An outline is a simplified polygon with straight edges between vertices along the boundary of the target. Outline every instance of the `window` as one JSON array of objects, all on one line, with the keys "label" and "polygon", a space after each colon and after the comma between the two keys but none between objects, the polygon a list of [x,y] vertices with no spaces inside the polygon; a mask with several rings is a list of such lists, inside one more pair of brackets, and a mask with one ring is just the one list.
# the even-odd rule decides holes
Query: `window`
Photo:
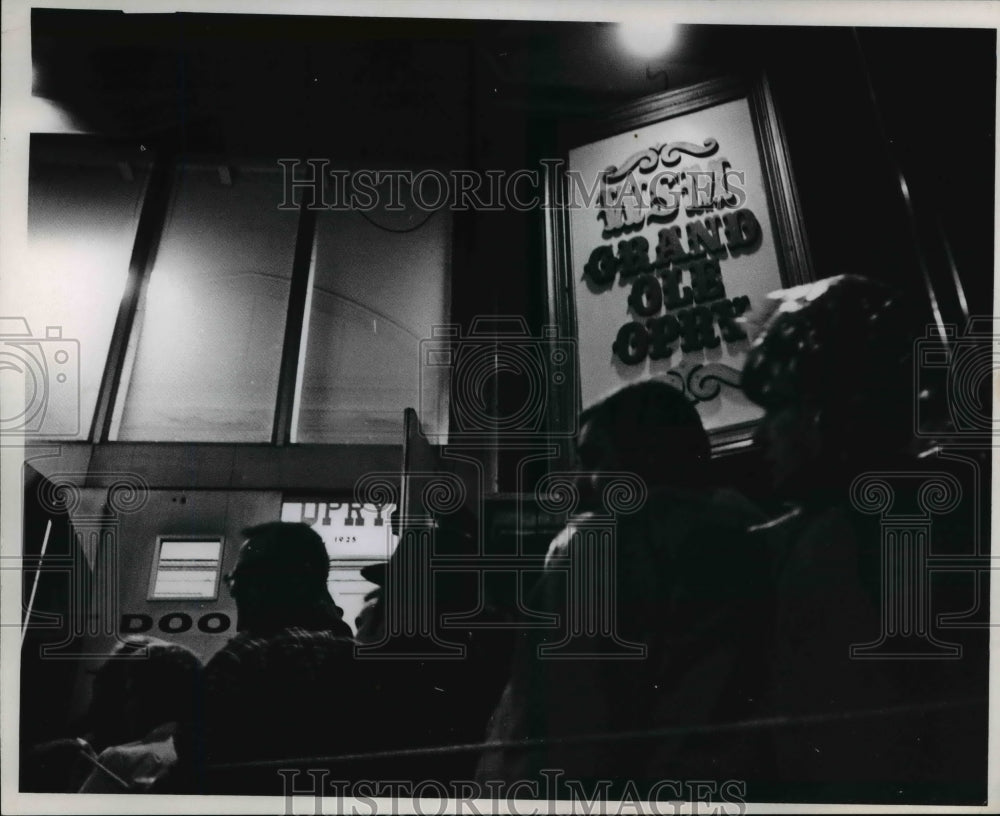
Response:
[{"label": "window", "polygon": [[120,388],[116,440],[246,442],[271,440],[298,219],[297,211],[278,210],[283,195],[282,176],[276,163],[243,163],[223,165],[183,164],[176,169],[173,197],[153,267],[139,307]]},{"label": "window", "polygon": [[409,202],[405,211],[393,212],[382,210],[320,211],[317,215],[313,281],[304,352],[295,442],[398,444],[403,437],[403,409],[414,407],[429,433],[442,433],[446,422],[447,368],[422,366],[420,341],[431,338],[433,327],[447,321],[449,310],[452,213],[446,209],[427,212]]},{"label": "window", "polygon": [[149,596],[150,600],[202,599],[211,601],[217,598],[221,564],[222,538],[190,539],[174,539],[160,538],[154,563]]},{"label": "window", "polygon": [[[4,384],[12,390],[20,387],[13,378],[24,378],[26,406],[22,423],[5,424],[4,431],[25,431],[41,437],[85,439],[89,433],[111,339],[127,277],[137,224],[151,165],[149,159],[138,149],[104,147],[87,140],[35,136],[32,140],[29,173],[27,254],[25,266],[3,277],[3,315],[17,318],[17,325],[4,324],[1,350],[6,359]],[[16,346],[25,336],[30,339],[27,346]]]},{"label": "window", "polygon": [[[109,434],[94,441],[260,443],[401,444],[404,408],[415,407],[425,432],[441,441],[446,433],[449,395],[448,366],[425,365],[425,342],[450,318],[452,214],[445,206],[433,211],[418,207],[404,191],[397,211],[388,190],[381,190],[372,209],[322,210],[303,223],[298,209],[279,209],[286,196],[285,169],[274,160],[185,159],[167,168],[166,213],[162,224],[151,223],[142,245],[154,248],[136,290],[124,290],[153,160],[141,149],[95,148],[94,142],[74,136],[71,141],[33,141],[30,195],[28,273],[7,279],[3,292],[9,319],[0,326],[0,354],[20,357],[3,371],[4,386],[24,391],[30,409],[23,424],[31,434],[86,440],[97,404],[111,407]],[[312,253],[296,255],[296,243],[314,222]],[[301,325],[301,345],[294,361],[284,339]],[[114,347],[115,383],[103,381],[112,342]],[[283,370],[291,387],[277,394]],[[113,336],[116,328],[130,326],[129,337]],[[117,319],[123,303],[130,312],[120,324]]]}]

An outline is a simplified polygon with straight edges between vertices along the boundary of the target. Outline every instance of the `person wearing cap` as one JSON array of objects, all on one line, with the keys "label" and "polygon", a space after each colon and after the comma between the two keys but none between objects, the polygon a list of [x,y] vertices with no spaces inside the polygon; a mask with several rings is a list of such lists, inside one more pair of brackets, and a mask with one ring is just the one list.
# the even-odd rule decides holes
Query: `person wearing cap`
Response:
[{"label": "person wearing cap", "polygon": [[745,394],[765,409],[756,438],[769,469],[776,497],[786,503],[784,513],[755,530],[766,543],[775,578],[775,623],[769,697],[776,717],[789,719],[790,726],[777,729],[774,738],[778,783],[795,783],[798,801],[860,797],[877,801],[905,801],[913,784],[927,769],[920,754],[929,755],[920,716],[873,717],[927,694],[928,662],[857,659],[851,648],[876,641],[881,630],[882,579],[880,518],[859,512],[851,503],[851,482],[865,472],[908,473],[917,465],[910,451],[912,426],[911,337],[907,313],[896,294],[876,281],[847,275],[775,293],[779,306],[751,347],[741,377]]},{"label": "person wearing cap", "polygon": [[280,777],[267,770],[220,771],[216,766],[282,758],[323,757],[353,750],[361,744],[364,727],[355,715],[366,685],[358,670],[351,633],[327,587],[329,560],[323,540],[307,524],[274,522],[247,529],[235,569],[225,578],[237,605],[237,634],[206,665],[206,686],[203,734],[194,734],[187,746],[188,769],[197,777],[206,772],[210,791],[282,793]]}]

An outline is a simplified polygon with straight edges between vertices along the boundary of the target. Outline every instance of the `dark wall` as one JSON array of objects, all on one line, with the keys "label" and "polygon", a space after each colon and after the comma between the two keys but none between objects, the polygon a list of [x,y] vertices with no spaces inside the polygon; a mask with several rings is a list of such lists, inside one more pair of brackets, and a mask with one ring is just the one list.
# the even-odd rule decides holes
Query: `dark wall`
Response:
[{"label": "dark wall", "polygon": [[[959,310],[943,247],[950,246],[972,313],[992,312],[996,66],[996,31],[981,30],[897,29],[821,29],[794,32],[769,62],[775,94],[785,125],[817,273],[821,276],[853,272],[882,279],[909,293],[923,309],[927,306],[921,259],[935,287],[945,321],[959,321]],[[901,172],[909,194],[909,207],[899,186]]]}]

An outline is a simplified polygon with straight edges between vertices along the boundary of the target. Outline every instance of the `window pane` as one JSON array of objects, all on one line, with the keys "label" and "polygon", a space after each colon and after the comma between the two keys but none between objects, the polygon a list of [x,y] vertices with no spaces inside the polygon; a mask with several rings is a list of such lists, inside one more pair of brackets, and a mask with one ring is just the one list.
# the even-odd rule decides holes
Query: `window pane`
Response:
[{"label": "window pane", "polygon": [[216,599],[221,557],[221,540],[187,541],[161,540],[151,599],[194,599],[199,598]]},{"label": "window pane", "polygon": [[451,213],[445,209],[428,214],[410,205],[406,212],[323,211],[318,213],[314,276],[295,442],[400,444],[403,432],[402,414],[406,407],[415,407],[426,430],[439,434],[444,428],[447,399],[447,369],[432,367],[421,370],[420,341],[431,336],[431,328],[447,321],[450,285]]},{"label": "window pane", "polygon": [[[115,322],[125,285],[136,229],[151,162],[137,150],[105,149],[76,141],[41,142],[36,138],[32,143],[29,174],[27,264],[16,272],[9,270],[3,282],[3,315],[16,321],[4,320],[2,342],[4,387],[18,388],[14,378],[25,379],[26,410],[18,421],[4,412],[4,432],[26,431],[38,436],[82,439],[88,436]],[[27,336],[29,344],[14,346]],[[23,335],[15,342],[11,335]]]},{"label": "window pane", "polygon": [[173,198],[152,272],[140,305],[120,393],[122,405],[117,440],[266,441],[271,437],[297,225],[297,211],[278,210],[283,191],[278,164],[232,166],[184,165],[177,169]]}]

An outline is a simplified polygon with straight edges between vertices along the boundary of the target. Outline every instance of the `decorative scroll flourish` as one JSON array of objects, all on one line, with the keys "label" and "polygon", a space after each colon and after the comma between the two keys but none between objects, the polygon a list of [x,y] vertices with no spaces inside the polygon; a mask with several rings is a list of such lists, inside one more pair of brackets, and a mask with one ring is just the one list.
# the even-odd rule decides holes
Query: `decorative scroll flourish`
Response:
[{"label": "decorative scroll flourish", "polygon": [[951,474],[945,473],[936,473],[923,484],[918,491],[917,498],[918,505],[923,512],[930,513],[945,514],[955,509],[958,505],[962,496],[962,489],[958,479]]},{"label": "decorative scroll flourish", "polygon": [[687,391],[696,401],[707,401],[715,398],[720,393],[722,383],[737,388],[741,386],[741,372],[733,367],[719,363],[711,363],[693,367],[687,376]]},{"label": "decorative scroll flourish", "polygon": [[606,510],[612,514],[619,515],[631,514],[637,511],[645,504],[648,494],[646,484],[638,475],[631,473],[608,473],[602,486],[602,502]]},{"label": "decorative scroll flourish", "polygon": [[425,507],[434,513],[447,514],[455,511],[464,503],[466,495],[465,485],[458,476],[448,473],[438,473],[424,484],[421,494],[421,500]]},{"label": "decorative scroll flourish", "polygon": [[549,513],[571,515],[576,511],[580,501],[578,482],[581,474],[575,472],[551,472],[541,478],[535,488],[535,498],[540,508]]},{"label": "decorative scroll flourish", "polygon": [[39,504],[47,511],[53,513],[73,513],[80,505],[82,498],[82,492],[78,484],[66,478],[65,474],[58,474],[57,476],[44,480],[39,484],[38,493]]},{"label": "decorative scroll flourish", "polygon": [[58,473],[48,476],[39,486],[37,495],[41,506],[48,512],[73,514],[79,509],[83,500],[83,487],[85,483],[92,489],[107,489],[107,508],[115,514],[138,512],[147,504],[151,490],[146,480],[139,473],[112,471]]},{"label": "decorative scroll flourish", "polygon": [[687,392],[685,372],[675,368],[668,371],[664,374],[664,379],[672,386],[683,393]]},{"label": "decorative scroll flourish", "polygon": [[109,487],[108,492],[108,505],[116,513],[135,513],[142,509],[148,501],[150,493],[149,485],[140,475],[128,473],[117,476]]},{"label": "decorative scroll flourish", "polygon": [[671,369],[662,376],[668,383],[680,391],[693,402],[710,401],[719,395],[723,384],[736,388],[741,388],[741,372],[733,367],[720,363],[699,364],[690,367],[680,366]]},{"label": "decorative scroll flourish", "polygon": [[356,502],[374,504],[378,506],[383,506],[395,503],[398,498],[398,487],[402,478],[402,472],[373,472],[362,476],[356,483],[354,489],[354,497]]},{"label": "decorative scroll flourish", "polygon": [[[881,514],[888,520],[901,518],[909,522],[919,518],[929,519],[932,514],[947,514],[957,507],[963,495],[961,484],[955,476],[946,472],[930,471],[905,471],[897,472],[888,471],[884,472],[867,472],[860,475],[852,482],[849,493],[852,504],[860,513]],[[893,510],[896,494],[893,484],[905,487],[905,494],[914,493],[919,513],[914,514],[911,507],[902,512]]]},{"label": "decorative scroll flourish", "polygon": [[625,471],[574,471],[552,472],[540,479],[536,486],[535,497],[540,507],[547,512],[572,516],[580,509],[580,485],[582,481],[590,483],[599,495],[602,507],[587,507],[588,510],[611,516],[627,515],[637,511],[645,504],[648,494],[647,486],[638,474]]},{"label": "decorative scroll flourish", "polygon": [[895,493],[889,482],[875,474],[862,474],[851,483],[850,490],[850,498],[853,506],[861,512],[870,514],[883,513],[891,507]]},{"label": "decorative scroll flourish", "polygon": [[603,171],[603,181],[608,184],[614,184],[623,179],[637,168],[644,173],[652,172],[656,167],[658,162],[667,167],[674,167],[679,163],[683,154],[700,158],[709,156],[718,150],[719,144],[715,138],[706,138],[701,146],[688,142],[664,143],[633,154],[619,167],[612,165]]},{"label": "decorative scroll flourish", "polygon": [[700,158],[710,156],[718,149],[719,145],[717,140],[711,137],[704,140],[700,147],[691,143],[683,142],[670,145],[666,152],[666,157],[661,157],[661,161],[664,166],[671,167],[676,165],[681,159],[681,153]]}]

